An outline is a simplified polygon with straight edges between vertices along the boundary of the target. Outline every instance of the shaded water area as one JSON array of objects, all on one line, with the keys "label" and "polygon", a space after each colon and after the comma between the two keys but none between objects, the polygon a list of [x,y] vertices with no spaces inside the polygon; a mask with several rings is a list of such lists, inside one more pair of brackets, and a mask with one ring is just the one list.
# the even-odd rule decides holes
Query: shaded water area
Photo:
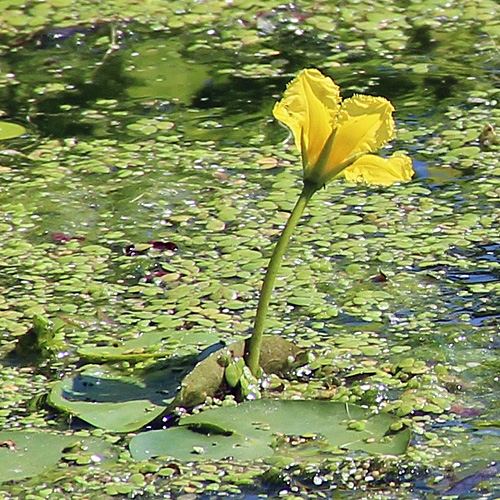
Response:
[{"label": "shaded water area", "polygon": [[[24,474],[21,484],[0,474],[4,498],[25,498],[29,491],[39,498],[156,498],[269,497],[334,498],[497,498],[500,493],[498,376],[500,265],[500,167],[494,130],[500,130],[499,91],[499,4],[490,1],[296,2],[186,2],[102,4],[100,13],[93,4],[55,0],[29,6],[0,1],[0,119],[25,125],[27,134],[0,142],[0,332],[2,356],[2,430],[52,431],[82,439],[103,439],[92,454],[65,450],[53,469]],[[332,457],[305,451],[292,461],[277,457],[249,463],[204,461],[192,466],[173,460],[134,461],[128,452],[129,436],[96,428],[46,404],[52,384],[81,370],[87,378],[112,368],[128,381],[164,368],[163,359],[184,360],[220,342],[238,341],[250,335],[262,275],[275,241],[301,189],[301,163],[289,134],[272,119],[271,109],[292,77],[305,67],[317,67],[339,84],[344,98],[359,93],[386,96],[396,107],[397,137],[383,153],[402,149],[412,157],[416,175],[411,182],[386,189],[335,181],[312,200],[288,250],[272,303],[267,332],[284,336],[315,355],[304,369],[271,387],[266,397],[323,399],[363,404],[396,414],[413,432],[407,455],[398,458]],[[11,352],[33,325],[34,314],[49,320],[56,334],[57,354]],[[156,379],[151,384],[160,396],[169,383]],[[179,380],[172,375],[168,390],[174,390]],[[36,453],[28,462],[44,461]]]}]

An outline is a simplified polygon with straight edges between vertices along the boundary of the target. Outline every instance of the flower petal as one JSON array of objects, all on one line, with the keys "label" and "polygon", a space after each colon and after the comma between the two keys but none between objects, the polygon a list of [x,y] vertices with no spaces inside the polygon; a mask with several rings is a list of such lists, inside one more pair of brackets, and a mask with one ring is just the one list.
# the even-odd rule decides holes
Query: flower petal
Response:
[{"label": "flower petal", "polygon": [[337,131],[331,154],[327,164],[332,168],[341,163],[349,156],[358,153],[369,153],[377,150],[393,138],[395,133],[395,125],[392,116],[394,108],[386,98],[364,95],[357,95],[343,101],[337,119]]},{"label": "flower petal", "polygon": [[389,159],[370,154],[364,155],[348,167],[341,172],[347,180],[358,182],[363,182],[368,184],[389,186],[396,182],[409,181],[412,177],[414,173],[411,159],[406,155],[399,153],[395,153]]},{"label": "flower petal", "polygon": [[289,127],[294,135],[295,143],[299,151],[303,151],[302,136],[310,165],[314,165],[326,141],[332,132],[335,119],[340,107],[340,89],[330,78],[323,75],[316,69],[305,69],[293,80],[288,85],[284,94],[284,98],[275,105],[273,111],[275,118]]}]

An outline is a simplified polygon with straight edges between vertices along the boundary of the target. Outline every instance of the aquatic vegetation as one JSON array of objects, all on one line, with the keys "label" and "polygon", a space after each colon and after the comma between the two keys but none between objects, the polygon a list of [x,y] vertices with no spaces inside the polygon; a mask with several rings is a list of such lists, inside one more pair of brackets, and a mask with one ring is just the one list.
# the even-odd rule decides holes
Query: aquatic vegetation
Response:
[{"label": "aquatic vegetation", "polygon": [[373,184],[388,185],[398,182],[410,180],[414,173],[409,156],[395,154],[388,160],[370,154],[384,145],[394,137],[395,127],[392,115],[394,108],[386,98],[358,95],[341,102],[339,86],[315,69],[305,69],[288,85],[283,99],[274,106],[274,116],[290,128],[302,157],[304,186],[296,204],[275,247],[263,283],[252,335],[248,345],[247,363],[253,375],[257,376],[259,372],[259,354],[265,320],[275,280],[285,251],[292,234],[307,204],[314,193],[336,177],[343,175],[349,180],[362,181]]},{"label": "aquatic vegetation", "polygon": [[296,145],[302,156],[304,182],[321,187],[337,177],[342,176],[351,181],[361,181],[371,184],[388,186],[396,182],[409,181],[414,174],[410,158],[403,154],[394,154],[390,159],[380,158],[370,154],[382,147],[395,136],[395,123],[392,115],[395,107],[385,98],[358,94],[342,101],[339,86],[315,69],[305,69],[288,85],[283,99],[274,106],[273,113],[274,117],[291,129]]},{"label": "aquatic vegetation", "polygon": [[[178,394],[174,397],[180,371],[176,373],[155,371],[153,375],[144,373],[139,380],[124,376],[117,372],[91,366],[55,384],[50,392],[49,401],[53,406],[109,431],[122,432],[138,430],[163,415],[169,415],[178,407],[191,407],[204,403],[208,397],[220,396],[228,387],[229,391],[237,390],[243,399],[254,399],[260,396],[259,380],[263,370],[268,375],[280,374],[307,363],[308,356],[301,356],[301,349],[278,337],[269,336],[263,347],[264,321],[276,275],[287,244],[310,198],[327,182],[351,167],[362,174],[355,177],[373,180],[382,185],[410,179],[413,172],[409,157],[401,157],[403,169],[394,159],[374,161],[372,152],[394,136],[393,108],[387,99],[358,96],[340,106],[337,86],[316,70],[304,70],[287,89],[284,100],[277,104],[274,113],[292,128],[301,148],[304,165],[303,189],[271,257],[258,304],[253,333],[247,344],[237,342],[213,353],[199,364],[183,379]],[[260,430],[257,446],[251,429],[239,429],[235,423],[221,422],[220,417],[229,413],[213,410],[215,423],[207,423],[213,413],[205,410],[197,428],[188,417],[186,425],[164,430],[141,433],[130,445],[135,457],[170,455],[184,459],[191,457],[195,448],[210,447],[209,457],[223,459],[229,456],[245,459],[269,456],[275,453],[272,437],[276,432],[301,435],[316,432],[326,439],[325,447],[333,446],[329,433],[325,433],[324,404],[304,399],[301,412],[309,411],[312,417],[297,421],[286,404],[271,403],[265,414],[277,422],[285,422],[291,415],[290,428],[277,427],[265,437]],[[401,454],[406,450],[410,434],[409,429],[394,418],[351,404],[331,404],[327,411],[337,423],[333,434],[341,439],[335,445],[344,450],[362,450],[373,453]],[[120,359],[120,352],[136,362],[149,353],[136,350],[142,345],[132,341],[118,349],[100,349],[103,359]],[[256,401],[250,401],[233,409],[235,422],[248,423],[247,407],[252,415],[262,413]],[[176,244],[153,241],[150,249],[158,251],[178,251]],[[146,253],[148,248],[140,250],[129,244],[124,251],[127,256],[134,257]],[[199,426],[219,429],[203,441]],[[167,379],[171,382],[156,396],[155,386]],[[314,144],[323,128],[325,132],[316,150]],[[312,420],[324,423],[318,428],[311,427]],[[92,357],[92,350],[81,350],[81,354]],[[343,151],[336,156],[333,148]],[[339,144],[334,137],[341,137]],[[358,109],[360,102],[364,112]],[[266,419],[262,425],[269,426]]]},{"label": "aquatic vegetation", "polygon": [[22,126],[17,124],[12,123],[3,121],[0,121],[0,140],[11,139],[22,135],[26,133],[26,129]]},{"label": "aquatic vegetation", "polygon": [[[24,125],[30,133],[0,141],[0,264],[2,271],[0,302],[1,353],[12,353],[17,344],[27,348],[27,357],[5,356],[2,361],[1,459],[7,463],[0,494],[11,499],[26,496],[81,499],[97,496],[157,497],[196,494],[233,496],[258,495],[310,498],[345,494],[353,499],[442,497],[451,494],[482,498],[498,498],[498,446],[497,362],[500,168],[498,152],[499,92],[495,62],[498,57],[498,3],[493,0],[384,2],[363,0],[335,6],[328,0],[295,3],[176,0],[165,2],[49,0],[31,3],[8,2],[0,19],[0,101],[5,121]],[[238,344],[237,356],[225,356],[217,374],[224,385],[256,391],[242,376],[244,341],[251,331],[263,271],[301,189],[296,147],[270,113],[286,85],[303,67],[318,67],[342,87],[342,97],[364,94],[387,97],[397,110],[397,136],[384,151],[367,153],[390,159],[394,150],[405,149],[414,162],[415,181],[387,187],[332,181],[312,197],[277,277],[265,331],[311,356],[287,377],[266,377],[259,401],[309,399],[357,406],[396,416],[392,432],[407,425],[414,437],[403,456],[342,453],[317,434],[303,436],[278,433],[271,444],[278,453],[251,462],[211,459],[199,436],[185,452],[190,462],[162,457],[144,460],[131,459],[129,445],[147,441],[148,435],[117,434],[109,429],[133,432],[171,404],[181,379],[201,357],[214,356],[213,349]],[[181,428],[170,436],[193,438],[188,413],[206,430],[219,407],[245,412],[232,396],[207,396],[193,386],[200,407],[180,415]],[[39,343],[27,334],[37,313],[51,321],[66,356],[59,358],[60,345]],[[177,416],[170,415],[146,424],[155,429],[173,424]],[[224,423],[215,442],[223,443],[231,427]],[[345,423],[361,434],[365,418]],[[47,400],[60,403],[60,412],[44,404]],[[260,365],[271,374],[265,354]]]},{"label": "aquatic vegetation", "polygon": [[15,347],[11,354],[22,359],[28,359],[31,361],[38,358],[43,359],[64,355],[62,351],[65,347],[62,338],[62,331],[63,325],[60,323],[56,326],[43,315],[35,314],[33,317],[33,326],[23,335],[17,341]]}]

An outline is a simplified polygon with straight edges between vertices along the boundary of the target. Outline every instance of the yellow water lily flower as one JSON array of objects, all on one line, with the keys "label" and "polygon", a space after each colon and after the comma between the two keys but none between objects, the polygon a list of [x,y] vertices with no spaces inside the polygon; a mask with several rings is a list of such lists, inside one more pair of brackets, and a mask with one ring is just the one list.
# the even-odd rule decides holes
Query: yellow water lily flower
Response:
[{"label": "yellow water lily flower", "polygon": [[370,154],[383,146],[395,136],[395,125],[392,115],[394,108],[388,99],[365,95],[356,95],[343,101],[340,96],[340,88],[329,78],[316,69],[305,69],[293,80],[289,83],[282,99],[274,106],[273,113],[276,118],[291,129],[297,147],[301,152],[304,171],[304,180],[320,186],[341,175],[350,180],[380,185],[389,185],[395,182],[410,180],[414,173],[410,158],[405,155],[397,154],[387,159]]}]

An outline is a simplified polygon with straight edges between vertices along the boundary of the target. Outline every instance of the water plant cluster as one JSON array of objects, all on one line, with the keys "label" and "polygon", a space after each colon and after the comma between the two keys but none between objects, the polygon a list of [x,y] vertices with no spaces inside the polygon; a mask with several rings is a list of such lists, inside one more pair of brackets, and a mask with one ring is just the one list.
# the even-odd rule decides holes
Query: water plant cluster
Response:
[{"label": "water plant cluster", "polygon": [[[342,490],[355,498],[439,498],[466,494],[471,498],[496,498],[498,491],[498,450],[497,359],[499,252],[498,78],[493,66],[498,54],[498,6],[493,2],[364,2],[335,6],[326,0],[285,6],[267,2],[159,2],[114,4],[52,0],[38,4],[8,3],[0,20],[0,262],[2,274],[0,301],[2,410],[0,491],[5,498],[157,497],[166,495],[328,497]],[[282,260],[275,260],[270,307],[258,305],[260,288],[275,245],[300,199],[308,202]],[[368,120],[382,134],[359,150],[338,152]],[[257,362],[249,360],[249,345],[257,311],[265,330]],[[378,183],[367,166],[390,167]],[[311,189],[305,200],[303,178]]]}]

